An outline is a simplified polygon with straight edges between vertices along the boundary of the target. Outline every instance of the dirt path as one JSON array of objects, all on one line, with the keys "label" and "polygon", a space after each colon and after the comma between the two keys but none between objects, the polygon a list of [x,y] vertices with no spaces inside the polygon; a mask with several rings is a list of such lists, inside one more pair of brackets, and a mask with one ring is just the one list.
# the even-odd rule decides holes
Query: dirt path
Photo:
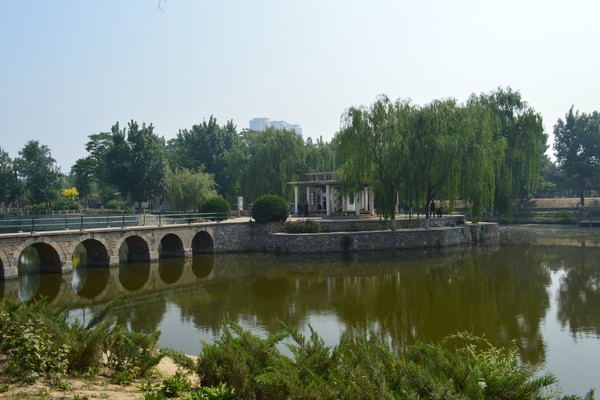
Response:
[{"label": "dirt path", "polygon": [[[145,380],[138,380],[129,386],[122,386],[110,383],[109,379],[105,377],[99,377],[95,380],[72,378],[65,378],[60,385],[52,385],[45,383],[41,379],[36,383],[32,385],[16,384],[8,384],[8,391],[4,393],[0,393],[0,399],[91,399],[130,400],[139,400],[144,396],[140,386]],[[162,380],[173,375],[177,372],[177,366],[169,357],[164,357],[157,367],[155,372],[150,379],[154,384],[160,384]],[[188,376],[193,384],[197,383],[193,376]]]}]

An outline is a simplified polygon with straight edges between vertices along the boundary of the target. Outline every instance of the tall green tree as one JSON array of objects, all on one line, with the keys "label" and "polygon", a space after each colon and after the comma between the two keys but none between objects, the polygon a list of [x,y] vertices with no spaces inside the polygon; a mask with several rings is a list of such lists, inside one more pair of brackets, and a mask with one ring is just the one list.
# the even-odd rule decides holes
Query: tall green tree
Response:
[{"label": "tall green tree", "polygon": [[500,88],[496,91],[471,98],[470,103],[477,103],[488,108],[494,116],[494,141],[498,142],[496,148],[498,160],[496,168],[495,198],[494,203],[497,210],[503,214],[511,214],[514,207],[518,201],[523,201],[534,192],[538,182],[540,168],[541,164],[539,147],[543,131],[543,125],[541,116],[523,100],[520,93],[509,88],[505,89]]},{"label": "tall green tree", "polygon": [[87,157],[76,160],[75,164],[71,168],[70,173],[73,179],[73,185],[77,188],[80,198],[87,200],[88,196],[92,193],[92,189],[95,182],[95,165],[96,165],[91,157]]},{"label": "tall green tree", "polygon": [[162,195],[164,179],[166,168],[164,140],[155,134],[152,124],[139,126],[137,122],[132,120],[125,129],[120,130],[118,122],[112,128],[112,143],[106,152],[106,162],[109,179],[120,191],[124,195],[130,198],[132,202],[143,202]]},{"label": "tall green tree", "polygon": [[233,195],[234,191],[230,171],[227,167],[228,154],[236,142],[238,134],[235,126],[232,121],[228,121],[224,126],[219,126],[215,117],[211,116],[208,121],[204,121],[200,124],[195,125],[190,129],[180,130],[176,137],[170,141],[168,147],[170,163],[172,167],[177,167],[199,172],[204,171],[213,175],[214,179],[223,195]]},{"label": "tall green tree", "polygon": [[318,138],[314,143],[309,136],[305,141],[305,162],[306,172],[324,172],[335,171],[338,167],[336,149],[333,142],[327,143],[323,141],[322,137]]},{"label": "tall green tree", "polygon": [[16,185],[15,166],[13,161],[7,152],[0,148],[0,205],[7,207],[16,200]]},{"label": "tall green tree", "polygon": [[407,145],[408,149],[408,160],[405,164],[405,174],[400,197],[408,201],[411,206],[418,207],[423,205],[427,208],[432,201],[442,193],[445,199],[455,200],[458,195],[461,168],[464,152],[464,138],[460,123],[460,109],[454,100],[437,100],[425,106],[415,109],[415,118],[409,132]]},{"label": "tall green tree", "polygon": [[45,203],[48,208],[50,206],[50,202],[56,198],[59,185],[60,170],[58,167],[54,158],[52,158],[50,149],[45,145],[40,145],[38,140],[29,140],[19,152],[19,157],[17,160],[17,168],[20,176],[23,180],[24,187],[31,203],[34,204]]},{"label": "tall green tree", "polygon": [[476,102],[468,103],[461,109],[458,115],[459,146],[461,151],[457,159],[461,164],[459,176],[459,198],[463,199],[468,207],[472,218],[476,221],[481,217],[485,209],[493,209],[495,196],[496,171],[500,162],[498,155],[502,155],[502,146],[494,140],[494,116],[488,108]]},{"label": "tall green tree", "polygon": [[585,206],[585,190],[592,182],[596,183],[600,175],[600,114],[595,111],[590,114],[573,112],[573,105],[566,115],[565,120],[559,119],[554,128],[555,141],[554,148],[559,168],[568,176],[576,180],[581,207]]},{"label": "tall green tree", "polygon": [[415,117],[415,108],[407,101],[392,102],[387,96],[381,96],[369,107],[350,107],[344,114],[342,118],[342,128],[336,136],[336,142],[340,152],[341,165],[340,172],[344,191],[359,190],[365,182],[370,182],[374,185],[379,212],[387,218],[395,219],[395,213],[399,192],[402,185],[408,159],[408,140]]},{"label": "tall green tree", "polygon": [[239,183],[240,193],[251,198],[255,198],[265,194],[274,194],[287,198],[291,198],[291,189],[287,182],[296,180],[306,171],[304,151],[304,143],[301,137],[292,131],[269,128],[264,132],[250,131],[243,132],[233,149],[229,158],[229,165]]},{"label": "tall green tree", "polygon": [[165,177],[164,194],[164,198],[175,206],[178,211],[197,211],[202,203],[209,198],[217,195],[216,184],[212,175],[202,172],[194,172],[184,169],[177,169],[174,171],[168,170]]}]

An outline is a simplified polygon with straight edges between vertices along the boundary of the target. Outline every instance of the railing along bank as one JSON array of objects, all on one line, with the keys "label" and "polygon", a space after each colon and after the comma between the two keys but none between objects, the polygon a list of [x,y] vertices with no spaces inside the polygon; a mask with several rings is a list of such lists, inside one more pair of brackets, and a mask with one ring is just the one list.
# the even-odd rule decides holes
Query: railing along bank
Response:
[{"label": "railing along bank", "polygon": [[129,214],[89,216],[80,215],[78,216],[73,215],[41,217],[0,218],[0,233],[11,233],[45,231],[68,230],[78,230],[108,228],[119,228],[141,226],[154,226],[178,224],[187,224],[211,221],[220,221],[229,218],[228,213],[188,213],[166,214],[154,214],[145,213],[141,214]]}]

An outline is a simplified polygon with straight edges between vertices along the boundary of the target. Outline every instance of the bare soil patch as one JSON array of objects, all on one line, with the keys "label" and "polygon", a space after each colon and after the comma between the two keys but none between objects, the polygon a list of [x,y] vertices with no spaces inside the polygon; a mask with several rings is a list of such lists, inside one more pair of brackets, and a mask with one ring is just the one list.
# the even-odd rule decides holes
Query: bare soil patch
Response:
[{"label": "bare soil patch", "polygon": [[[173,376],[178,371],[178,367],[170,357],[164,357],[148,379],[137,380],[127,387],[111,383],[109,377],[99,376],[93,379],[65,377],[59,382],[53,382],[49,380],[40,378],[36,383],[29,385],[22,383],[12,383],[4,376],[0,376],[0,386],[8,384],[8,390],[0,395],[0,399],[100,399],[123,400],[139,400],[144,396],[141,387],[143,382],[149,381],[155,384],[159,384],[166,378]],[[195,374],[187,376],[193,384],[198,384]]]}]

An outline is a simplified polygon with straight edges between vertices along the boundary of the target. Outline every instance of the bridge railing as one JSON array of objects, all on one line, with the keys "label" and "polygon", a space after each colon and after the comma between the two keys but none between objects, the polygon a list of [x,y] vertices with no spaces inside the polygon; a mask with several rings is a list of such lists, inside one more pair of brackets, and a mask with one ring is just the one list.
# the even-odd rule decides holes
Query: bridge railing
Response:
[{"label": "bridge railing", "polygon": [[225,213],[190,213],[156,214],[140,214],[102,215],[90,216],[78,215],[25,217],[8,219],[6,218],[0,219],[0,233],[9,233],[64,230],[79,230],[105,228],[119,228],[141,226],[154,226],[178,224],[189,224],[210,221],[221,221],[230,217]]}]

